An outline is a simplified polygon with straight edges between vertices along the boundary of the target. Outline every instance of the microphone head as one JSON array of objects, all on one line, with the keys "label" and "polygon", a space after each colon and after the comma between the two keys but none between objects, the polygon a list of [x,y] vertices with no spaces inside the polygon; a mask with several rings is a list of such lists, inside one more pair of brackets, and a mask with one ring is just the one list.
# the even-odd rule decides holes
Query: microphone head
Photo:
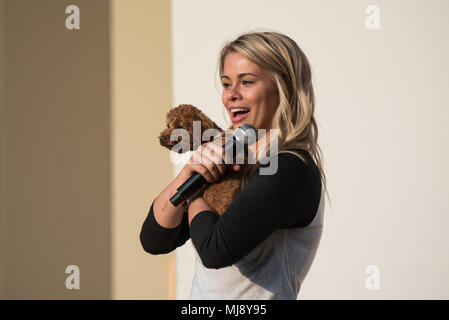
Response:
[{"label": "microphone head", "polygon": [[250,145],[256,141],[257,139],[257,131],[252,125],[248,124],[244,124],[237,128],[237,129],[234,134],[235,139],[241,144],[246,145],[244,146]]}]

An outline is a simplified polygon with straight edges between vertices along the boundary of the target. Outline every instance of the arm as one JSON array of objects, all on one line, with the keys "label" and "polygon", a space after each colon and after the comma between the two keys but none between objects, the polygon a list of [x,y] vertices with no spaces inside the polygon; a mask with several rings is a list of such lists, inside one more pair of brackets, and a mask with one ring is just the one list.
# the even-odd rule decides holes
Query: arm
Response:
[{"label": "arm", "polygon": [[318,169],[314,166],[307,165],[295,156],[290,154],[279,154],[279,160],[278,171],[273,175],[261,175],[257,171],[246,187],[234,200],[221,217],[208,208],[201,197],[194,200],[189,207],[190,232],[192,241],[204,265],[209,268],[221,268],[234,264],[250,252],[278,228],[306,226],[313,220],[318,207],[321,194],[321,182]]},{"label": "arm", "polygon": [[153,254],[158,254],[167,253],[184,244],[190,237],[185,204],[174,207],[169,201],[170,197],[175,194],[177,189],[187,178],[182,170],[179,175],[175,178],[171,184],[165,188],[153,202],[146,218],[142,226],[140,234],[140,241],[143,248],[146,252]]},{"label": "arm", "polygon": [[[222,163],[217,165],[216,162],[223,156],[219,155],[223,148],[210,143],[209,145],[201,145],[171,184],[163,190],[153,202],[147,217],[142,227],[140,235],[140,241],[145,251],[152,254],[156,254],[167,253],[184,244],[190,236],[188,220],[185,203],[175,208],[169,200],[176,192],[180,185],[186,181],[194,172],[199,172],[207,181],[212,182],[217,181],[225,171],[225,167]],[[191,197],[196,197],[201,193],[201,189]],[[213,147],[216,153],[210,153]],[[238,169],[238,164],[235,169]]]},{"label": "arm", "polygon": [[145,251],[151,254],[160,254],[169,253],[186,242],[190,238],[189,227],[187,219],[187,212],[183,212],[181,223],[177,226],[173,228],[166,228],[162,226],[156,221],[154,211],[154,200],[149,212],[142,226],[140,234],[140,241],[142,246]]}]

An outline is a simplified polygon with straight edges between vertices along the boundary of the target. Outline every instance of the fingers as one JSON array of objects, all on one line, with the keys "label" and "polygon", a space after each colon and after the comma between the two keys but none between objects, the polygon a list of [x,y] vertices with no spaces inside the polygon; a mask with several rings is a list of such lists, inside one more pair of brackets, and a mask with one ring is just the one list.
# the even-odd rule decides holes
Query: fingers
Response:
[{"label": "fingers", "polygon": [[223,175],[226,171],[226,165],[224,164],[223,153],[223,147],[220,145],[215,145],[217,144],[211,142],[204,145],[204,151],[203,155],[205,153],[207,159],[215,164],[215,166],[218,170],[220,175]]},{"label": "fingers", "polygon": [[208,168],[200,164],[191,164],[192,170],[192,171],[200,173],[209,183],[212,183],[216,181],[216,177],[212,174]]},{"label": "fingers", "polygon": [[191,166],[191,170],[200,173],[207,181],[211,183],[220,180],[221,175],[225,174],[226,166],[222,163],[224,162],[222,158],[223,151],[221,146],[218,146],[210,141],[209,143],[202,144],[193,155],[189,161],[189,165]]}]

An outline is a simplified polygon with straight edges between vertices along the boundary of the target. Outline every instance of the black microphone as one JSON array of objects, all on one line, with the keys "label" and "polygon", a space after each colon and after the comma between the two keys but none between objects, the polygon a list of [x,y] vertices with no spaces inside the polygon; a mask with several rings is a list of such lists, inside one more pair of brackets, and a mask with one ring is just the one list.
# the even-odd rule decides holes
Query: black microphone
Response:
[{"label": "black microphone", "polygon": [[[227,141],[224,146],[225,157],[226,157],[225,163],[228,162],[229,154],[232,154],[232,160],[236,158],[237,151],[245,149],[248,144],[252,144],[257,138],[257,134],[256,130],[253,126],[248,124],[244,124],[237,129],[232,138]],[[170,202],[176,207],[191,196],[204,185],[207,181],[199,172],[195,172],[192,176],[183,183],[177,190],[176,194],[170,198]]]}]

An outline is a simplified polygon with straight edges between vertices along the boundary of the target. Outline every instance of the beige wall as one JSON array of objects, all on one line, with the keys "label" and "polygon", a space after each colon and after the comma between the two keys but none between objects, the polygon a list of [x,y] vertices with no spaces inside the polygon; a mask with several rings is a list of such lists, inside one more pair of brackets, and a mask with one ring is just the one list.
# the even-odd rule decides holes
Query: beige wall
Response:
[{"label": "beige wall", "polygon": [[156,1],[138,0],[127,1],[113,0],[111,4],[112,135],[112,204],[112,244],[113,248],[112,265],[113,299],[162,299],[172,297],[172,293],[168,269],[173,255],[153,256],[145,253],[141,247],[138,236],[143,222],[152,201],[170,181],[172,168],[169,158],[169,152],[160,146],[157,138],[160,132],[165,126],[165,114],[171,106],[171,38],[170,1],[160,0]]},{"label": "beige wall", "polygon": [[4,1],[0,0],[0,299],[4,299],[4,254],[5,256],[4,249],[5,242],[4,233],[4,177],[3,168],[4,160],[2,155],[4,154],[4,133],[3,119],[5,118],[4,111],[4,75],[4,63],[3,65],[4,56],[3,54],[4,50]]},{"label": "beige wall", "polygon": [[[157,134],[164,121],[164,113],[171,103],[170,38],[170,1],[125,1],[87,0],[0,0],[2,12],[1,26],[0,113],[1,117],[0,190],[1,237],[0,258],[1,299],[92,299],[169,298],[169,256],[154,257],[143,252],[138,239],[140,228],[152,200],[171,176],[171,165],[167,162],[168,154],[158,145]],[[78,5],[81,12],[81,29],[70,31],[65,28],[65,7],[70,4]],[[67,290],[65,268],[72,263],[80,267],[80,290]]]},{"label": "beige wall", "polygon": [[[109,298],[111,269],[110,175],[109,43],[108,34],[109,17],[107,1],[80,1],[80,6],[88,6],[89,10],[82,10],[82,30],[68,31],[65,27],[65,7],[73,1],[2,0],[3,9],[4,47],[3,54],[4,100],[2,122],[2,215],[3,297],[8,299],[37,298]],[[80,290],[67,290],[65,286],[65,268],[73,263],[80,268]]]}]

